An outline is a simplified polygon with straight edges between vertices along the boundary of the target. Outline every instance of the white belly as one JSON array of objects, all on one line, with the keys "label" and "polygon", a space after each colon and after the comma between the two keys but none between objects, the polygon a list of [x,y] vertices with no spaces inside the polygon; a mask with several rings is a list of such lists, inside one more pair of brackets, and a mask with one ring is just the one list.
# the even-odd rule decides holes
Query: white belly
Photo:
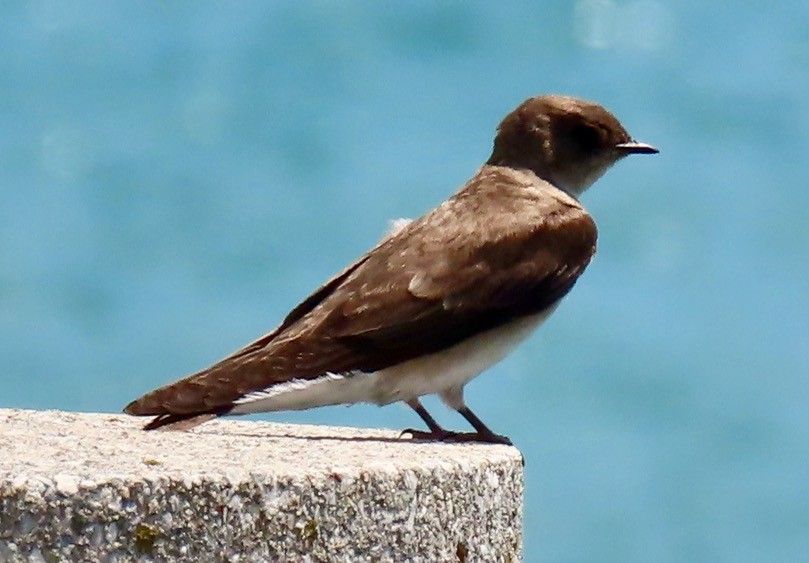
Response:
[{"label": "white belly", "polygon": [[372,373],[330,374],[311,380],[292,380],[248,395],[238,401],[230,414],[306,409],[320,406],[366,402],[382,405],[397,401],[405,401],[431,394],[459,393],[465,384],[489,367],[500,361],[535,330],[555,309],[556,305],[540,313],[519,319],[508,324],[477,335],[446,350],[418,358]]},{"label": "white belly", "polygon": [[371,402],[383,404],[417,398],[424,395],[440,393],[453,389],[461,388],[468,382],[488,368],[501,360],[530,335],[553,310],[536,315],[528,316],[498,328],[482,333],[440,352],[415,359],[380,371],[372,375],[374,379],[374,395]]}]

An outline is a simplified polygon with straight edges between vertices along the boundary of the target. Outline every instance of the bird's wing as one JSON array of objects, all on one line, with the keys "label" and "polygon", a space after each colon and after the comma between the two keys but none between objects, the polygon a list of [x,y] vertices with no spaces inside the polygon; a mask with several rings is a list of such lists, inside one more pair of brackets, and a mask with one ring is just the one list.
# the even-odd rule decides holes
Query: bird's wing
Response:
[{"label": "bird's wing", "polygon": [[287,329],[313,309],[338,287],[349,275],[368,259],[371,253],[368,253],[329,280],[289,312],[280,325],[270,332],[244,347],[210,368],[215,367],[224,362],[229,362],[267,347],[278,335]]},{"label": "bird's wing", "polygon": [[221,362],[230,361],[266,347],[276,336],[284,331],[312,310],[327,297],[353,272],[367,260],[380,245],[403,229],[412,220],[401,218],[391,222],[390,230],[382,239],[377,246],[363,256],[330,279],[289,312],[280,325],[270,332],[244,347]]},{"label": "bird's wing", "polygon": [[275,332],[202,372],[148,394],[127,407],[129,414],[148,414],[224,412],[243,396],[294,379],[310,379],[329,373],[370,372],[419,356],[445,349],[476,333],[494,328],[521,316],[541,311],[565,296],[589,262],[595,249],[596,227],[589,215],[571,198],[546,183],[518,186],[509,177],[477,184],[475,179],[454,197],[382,243],[299,305]]}]

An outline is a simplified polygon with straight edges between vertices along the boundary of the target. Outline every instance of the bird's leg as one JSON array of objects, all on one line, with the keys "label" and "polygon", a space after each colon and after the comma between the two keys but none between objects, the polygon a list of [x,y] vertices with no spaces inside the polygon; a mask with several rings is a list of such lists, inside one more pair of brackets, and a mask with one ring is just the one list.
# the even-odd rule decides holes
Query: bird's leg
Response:
[{"label": "bird's leg", "polygon": [[440,397],[447,406],[457,411],[475,428],[476,432],[470,433],[458,433],[448,439],[454,441],[462,441],[491,443],[511,445],[511,441],[506,437],[495,434],[466,406],[463,395],[463,386],[456,386],[447,389],[440,393]]},{"label": "bird's leg", "polygon": [[444,440],[453,433],[446,430],[438,424],[421,403],[418,399],[408,400],[407,403],[422,419],[428,425],[429,431],[424,431],[412,429],[407,429],[403,430],[400,436],[407,434],[411,435],[413,439],[422,440]]},{"label": "bird's leg", "polygon": [[417,440],[430,440],[450,442],[477,442],[503,444],[511,445],[511,441],[507,437],[494,434],[465,404],[456,410],[465,417],[476,430],[476,432],[464,433],[449,431],[440,426],[424,407],[418,399],[406,401],[410,407],[414,409],[429,427],[430,431],[423,431],[412,429],[403,430],[401,436],[408,434]]},{"label": "bird's leg", "polygon": [[495,434],[465,405],[456,410],[474,427],[477,432],[471,435],[475,437],[468,441],[472,441],[501,444],[512,445],[512,443],[508,437]]}]

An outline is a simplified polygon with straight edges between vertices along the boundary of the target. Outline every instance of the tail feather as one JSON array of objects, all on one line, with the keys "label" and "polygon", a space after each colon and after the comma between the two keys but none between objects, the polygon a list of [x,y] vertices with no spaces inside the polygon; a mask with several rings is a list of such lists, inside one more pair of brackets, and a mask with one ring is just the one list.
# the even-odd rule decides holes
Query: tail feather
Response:
[{"label": "tail feather", "polygon": [[230,411],[232,407],[221,407],[213,409],[189,409],[189,412],[172,412],[171,407],[161,401],[155,400],[154,391],[132,402],[125,407],[123,412],[130,415],[139,416],[154,416],[154,418],[144,426],[144,430],[154,430],[158,429],[171,430],[187,430],[212,419],[225,415]]},{"label": "tail feather", "polygon": [[144,426],[143,430],[149,431],[158,429],[163,430],[179,431],[188,430],[196,426],[220,416],[225,413],[191,413],[189,414],[162,414],[157,416]]}]

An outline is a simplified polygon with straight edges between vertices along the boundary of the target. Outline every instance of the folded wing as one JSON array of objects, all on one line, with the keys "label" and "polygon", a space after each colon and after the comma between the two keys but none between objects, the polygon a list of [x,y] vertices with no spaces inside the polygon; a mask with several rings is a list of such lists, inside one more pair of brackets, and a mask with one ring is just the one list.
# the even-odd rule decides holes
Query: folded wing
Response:
[{"label": "folded wing", "polygon": [[[276,330],[206,370],[152,392],[130,404],[124,411],[138,415],[161,415],[170,421],[197,415],[226,413],[240,397],[295,379],[313,379],[328,373],[372,372],[419,356],[443,350],[473,335],[551,306],[571,289],[595,252],[596,228],[591,218],[572,198],[543,182],[522,185],[507,176],[494,182],[490,176],[482,183],[478,177],[431,213],[415,221],[384,241],[297,306]],[[464,200],[470,196],[488,206],[484,211]]]}]

